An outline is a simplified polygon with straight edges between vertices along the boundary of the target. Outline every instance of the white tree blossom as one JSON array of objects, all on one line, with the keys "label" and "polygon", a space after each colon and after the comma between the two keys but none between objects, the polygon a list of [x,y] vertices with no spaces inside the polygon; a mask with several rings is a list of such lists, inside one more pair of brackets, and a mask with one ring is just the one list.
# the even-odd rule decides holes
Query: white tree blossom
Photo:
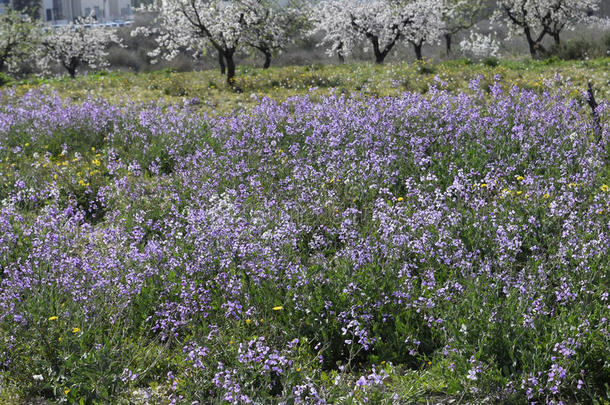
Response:
[{"label": "white tree blossom", "polygon": [[306,23],[304,13],[300,12],[299,4],[280,5],[277,0],[259,0],[257,1],[247,1],[243,4],[253,16],[251,22],[245,31],[244,42],[249,46],[261,52],[265,56],[264,68],[269,68],[272,56],[283,51],[289,44],[294,42],[295,38],[299,35]]},{"label": "white tree blossom", "polygon": [[84,65],[94,69],[108,66],[106,48],[113,43],[122,44],[113,29],[97,25],[94,17],[90,16],[86,18],[81,18],[64,26],[51,28],[46,31],[41,41],[39,65],[43,70],[47,70],[52,63],[58,63],[67,70],[71,77],[75,77],[77,69]]},{"label": "white tree blossom", "polygon": [[475,24],[477,20],[485,15],[486,8],[484,6],[483,0],[442,0],[441,12],[441,16],[443,24],[442,32],[445,40],[446,52],[448,56],[451,52],[453,36],[457,34],[458,32],[472,28]]},{"label": "white tree blossom", "polygon": [[19,64],[31,57],[35,50],[40,37],[41,25],[38,21],[33,21],[29,16],[21,14],[20,12],[7,8],[0,16],[0,71],[2,71],[5,65],[12,71],[16,70]]},{"label": "white tree blossom", "polygon": [[364,40],[368,42],[373,51],[376,63],[382,63],[387,55],[400,40],[405,40],[414,45],[418,59],[421,59],[421,48],[424,42],[433,41],[439,37],[442,24],[439,4],[434,0],[412,0],[408,1],[380,0],[367,1],[357,0],[332,0],[319,3],[313,15],[315,25],[313,33],[320,33],[324,35],[323,42],[330,54],[337,52],[343,55],[350,54],[355,45]]},{"label": "white tree blossom", "polygon": [[469,38],[462,40],[459,45],[461,51],[477,59],[482,59],[486,57],[499,57],[500,44],[491,34],[485,35],[475,31],[471,31]]},{"label": "white tree blossom", "polygon": [[528,43],[530,54],[534,57],[541,55],[546,52],[542,44],[543,39],[548,35],[552,37],[556,44],[560,44],[560,33],[567,29],[573,29],[576,24],[588,22],[591,13],[599,9],[600,0],[499,0],[497,13],[494,18],[504,20],[508,25],[511,35],[518,34],[524,35]]},{"label": "white tree blossom", "polygon": [[415,0],[409,2],[406,6],[403,12],[408,18],[409,23],[405,25],[403,32],[404,39],[413,45],[417,60],[422,60],[422,48],[424,43],[432,43],[437,41],[443,33],[443,28],[445,25],[442,20],[442,10],[441,3],[436,0]]},{"label": "white tree blossom", "polygon": [[234,86],[235,66],[234,57],[235,53],[245,46],[245,39],[248,28],[258,22],[259,18],[252,10],[257,9],[259,0],[160,0],[144,10],[159,13],[154,24],[159,28],[139,27],[131,34],[155,35],[158,46],[149,56],[156,58],[161,56],[168,60],[172,59],[184,50],[196,57],[204,53],[211,47],[217,51],[222,72],[224,73],[226,62],[227,81],[230,86]]}]

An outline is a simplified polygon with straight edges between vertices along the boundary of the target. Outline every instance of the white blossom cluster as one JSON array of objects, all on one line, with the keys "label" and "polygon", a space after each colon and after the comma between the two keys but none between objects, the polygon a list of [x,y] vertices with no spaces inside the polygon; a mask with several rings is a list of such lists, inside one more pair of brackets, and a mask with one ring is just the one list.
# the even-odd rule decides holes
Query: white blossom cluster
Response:
[{"label": "white blossom cluster", "polygon": [[439,2],[434,0],[415,0],[411,1],[379,0],[368,1],[358,0],[331,0],[322,2],[314,9],[313,16],[314,28],[312,34],[320,33],[324,35],[322,44],[326,45],[329,55],[339,51],[345,55],[349,55],[356,45],[363,41],[367,41],[367,49],[372,47],[377,63],[381,63],[394,46],[400,41],[406,41],[421,49],[421,45],[425,42],[433,42],[439,39],[442,32],[441,7]]},{"label": "white blossom cluster", "polygon": [[459,47],[462,52],[478,60],[488,57],[496,57],[500,56],[500,43],[490,34],[485,35],[471,30],[470,36],[460,42]]},{"label": "white blossom cluster", "polygon": [[29,17],[13,10],[7,9],[4,14],[0,14],[0,72],[6,64],[10,72],[16,70],[19,64],[28,59],[34,51],[41,32],[41,25],[38,21],[34,21]]},{"label": "white blossom cluster", "polygon": [[113,43],[121,44],[114,30],[94,24],[96,20],[90,16],[86,18],[81,18],[67,25],[46,30],[40,42],[38,64],[43,71],[47,71],[53,63],[57,63],[67,70],[71,77],[74,77],[78,68],[85,65],[93,69],[108,66],[107,58],[108,54],[106,50],[109,45]]},{"label": "white blossom cluster", "polygon": [[586,23],[593,20],[591,13],[598,10],[601,0],[499,0],[497,9],[494,17],[495,21],[503,21],[509,28],[509,35],[522,35],[526,37],[532,56],[541,55],[545,50],[542,45],[542,41],[547,35],[553,38],[556,44],[560,44],[560,35],[563,31],[573,29],[578,23]]}]

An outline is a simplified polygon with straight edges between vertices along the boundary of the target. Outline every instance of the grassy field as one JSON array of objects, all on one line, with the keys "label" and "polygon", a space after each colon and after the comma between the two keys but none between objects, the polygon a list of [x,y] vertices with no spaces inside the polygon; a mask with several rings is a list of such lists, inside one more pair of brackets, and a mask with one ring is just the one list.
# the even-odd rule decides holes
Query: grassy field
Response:
[{"label": "grassy field", "polygon": [[[219,72],[106,73],[77,78],[22,82],[0,89],[0,403],[247,404],[591,403],[610,404],[610,311],[608,305],[610,257],[610,128],[608,104],[610,58],[579,62],[501,61],[498,67],[454,61],[439,64],[318,66],[263,69],[239,68],[238,92],[228,90]],[[591,79],[600,105],[596,122],[581,93]]]},{"label": "grassy field", "polygon": [[[217,71],[205,71],[181,73],[166,71],[139,74],[122,72],[102,73],[79,77],[75,81],[69,78],[25,81],[18,85],[18,93],[42,86],[50,91],[75,100],[102,97],[113,103],[132,102],[163,102],[176,105],[197,98],[201,110],[225,113],[239,109],[247,109],[258,103],[258,98],[267,97],[280,101],[296,95],[324,96],[335,92],[348,95],[357,94],[364,96],[395,96],[407,91],[426,93],[431,86],[438,86],[453,92],[468,90],[469,82],[480,74],[484,77],[483,83],[491,84],[497,75],[505,86],[515,86],[540,92],[546,90],[545,79],[553,82],[552,86],[564,85],[569,81],[573,89],[572,96],[578,97],[578,92],[586,89],[587,82],[591,81],[599,91],[598,99],[610,98],[610,58],[587,61],[562,61],[556,60],[538,61],[527,59],[520,61],[500,60],[497,66],[471,63],[464,59],[433,64],[425,63],[381,65],[367,64],[321,65],[272,68],[267,70],[242,66],[238,67],[237,84],[243,93],[233,92],[226,88],[224,77]],[[562,76],[558,83],[553,81],[556,74]]]}]

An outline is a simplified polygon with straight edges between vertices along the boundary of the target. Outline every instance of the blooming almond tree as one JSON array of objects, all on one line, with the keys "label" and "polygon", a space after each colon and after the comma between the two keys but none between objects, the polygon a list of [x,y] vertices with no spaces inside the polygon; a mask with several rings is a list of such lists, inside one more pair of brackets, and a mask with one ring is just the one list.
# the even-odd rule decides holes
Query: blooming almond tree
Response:
[{"label": "blooming almond tree", "polygon": [[0,17],[0,72],[6,65],[12,70],[16,68],[19,63],[24,61],[32,55],[34,51],[40,35],[40,23],[32,21],[30,17],[14,10],[7,8],[4,13]]},{"label": "blooming almond tree", "polygon": [[586,22],[590,19],[589,14],[599,8],[600,0],[502,0],[498,1],[499,8],[494,16],[496,20],[501,19],[506,22],[510,30],[510,34],[520,34],[524,35],[528,43],[531,56],[535,57],[543,55],[546,51],[542,44],[543,39],[548,35],[552,37],[556,44],[560,44],[560,33],[567,29],[573,29],[575,24]]},{"label": "blooming almond tree", "polygon": [[480,17],[484,17],[486,9],[484,7],[483,0],[442,0],[441,12],[441,16],[443,23],[442,34],[445,40],[446,54],[449,55],[452,50],[452,39],[458,32],[472,28]]},{"label": "blooming almond tree", "polygon": [[77,69],[84,65],[94,69],[108,65],[106,48],[113,43],[122,44],[113,29],[96,25],[95,19],[90,16],[86,18],[81,18],[65,26],[51,28],[47,30],[41,41],[39,65],[43,70],[47,70],[52,63],[58,63],[66,69],[71,77],[75,77]]},{"label": "blooming almond tree", "polygon": [[402,34],[405,40],[410,43],[413,47],[417,60],[422,60],[422,48],[424,43],[436,42],[443,33],[442,8],[440,3],[435,0],[415,0],[407,3],[402,10],[403,20],[409,22],[404,25]]},{"label": "blooming almond tree", "polygon": [[245,31],[244,42],[249,46],[261,52],[265,58],[263,68],[269,68],[272,56],[282,51],[291,43],[292,43],[302,30],[306,22],[304,14],[298,9],[296,4],[287,6],[281,5],[275,0],[250,0],[243,3],[246,8],[252,15],[252,20]]},{"label": "blooming almond tree", "polygon": [[328,46],[329,53],[340,52],[344,55],[349,54],[355,45],[362,40],[369,42],[374,54],[376,63],[381,64],[389,53],[398,42],[403,39],[413,44],[415,48],[417,57],[421,59],[421,48],[424,42],[434,40],[440,35],[441,22],[440,15],[440,8],[435,0],[394,1],[390,0],[375,0],[371,2],[356,0],[335,0],[319,4],[313,18],[315,25],[313,33],[324,33],[323,43]]},{"label": "blooming almond tree", "polygon": [[354,0],[336,0],[327,2],[321,2],[314,18],[316,25],[314,33],[320,32],[324,34],[323,42],[330,46],[329,53],[339,52],[343,55],[349,55],[356,44],[363,39],[369,42],[374,54],[376,63],[381,64],[389,53],[398,42],[401,36],[404,27],[409,21],[405,21],[400,9],[397,5],[385,0],[376,0],[369,2]]},{"label": "blooming almond tree", "polygon": [[224,74],[226,65],[227,83],[234,88],[235,67],[234,54],[245,45],[245,37],[247,28],[258,20],[252,10],[256,5],[247,8],[244,2],[253,0],[162,0],[146,8],[145,10],[158,13],[155,23],[156,28],[140,27],[133,31],[131,35],[155,35],[158,46],[150,55],[155,58],[161,56],[170,61],[183,50],[187,50],[195,57],[203,54],[210,46],[217,51],[221,70]]}]

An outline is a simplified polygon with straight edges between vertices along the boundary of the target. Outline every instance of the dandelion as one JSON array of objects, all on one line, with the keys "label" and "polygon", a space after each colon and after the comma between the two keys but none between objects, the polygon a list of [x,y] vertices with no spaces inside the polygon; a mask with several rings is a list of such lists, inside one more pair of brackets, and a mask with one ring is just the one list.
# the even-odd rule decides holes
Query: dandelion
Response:
[{"label": "dandelion", "polygon": [[519,175],[515,177],[517,178],[516,179],[519,181],[523,181],[524,179],[524,177]]},{"label": "dandelion", "polygon": [[252,321],[250,319],[246,319],[245,322],[247,325],[250,325]]},{"label": "dandelion", "polygon": [[403,201],[403,197],[398,197],[397,200],[398,202],[402,202]]},{"label": "dandelion", "polygon": [[73,333],[75,334],[80,332],[81,331],[80,328],[76,327],[75,326],[72,330]]},{"label": "dandelion", "polygon": [[58,316],[52,316],[47,319],[50,321],[54,321],[58,319]]},{"label": "dandelion", "polygon": [[274,311],[279,311],[283,309],[283,306],[276,306],[271,309]]}]

